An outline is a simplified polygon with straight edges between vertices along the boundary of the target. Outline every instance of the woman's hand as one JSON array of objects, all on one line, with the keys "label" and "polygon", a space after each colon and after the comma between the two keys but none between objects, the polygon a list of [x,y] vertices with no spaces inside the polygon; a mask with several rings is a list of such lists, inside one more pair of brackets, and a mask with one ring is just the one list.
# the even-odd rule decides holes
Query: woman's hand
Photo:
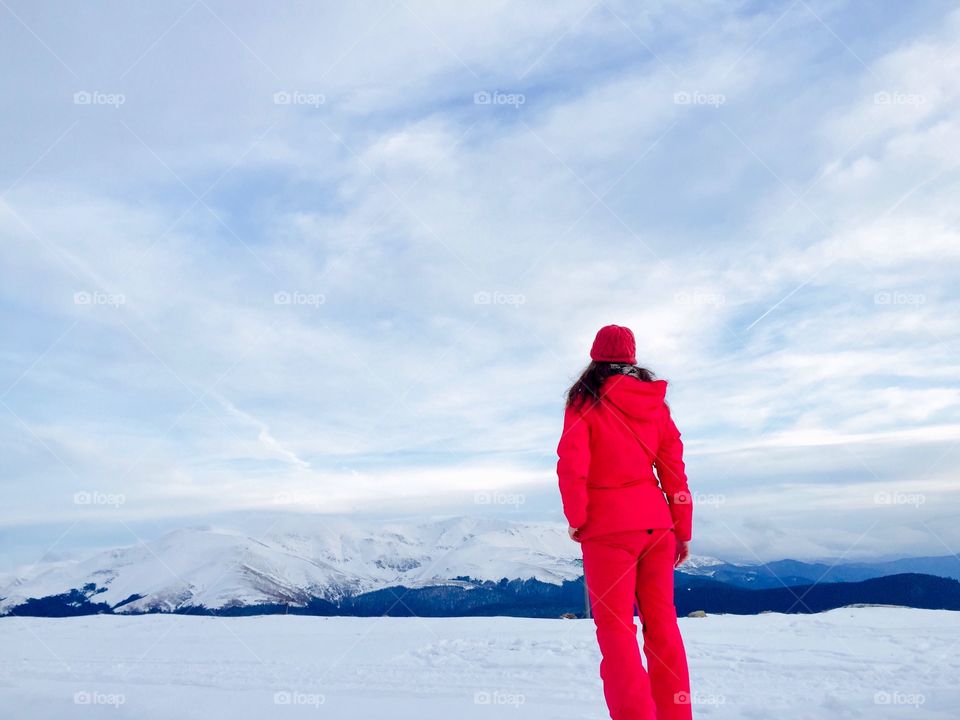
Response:
[{"label": "woman's hand", "polygon": [[677,541],[676,546],[676,557],[674,566],[678,567],[684,563],[689,557],[689,541]]},{"label": "woman's hand", "polygon": [[568,534],[571,540],[579,543],[580,541],[579,536],[578,538],[579,529],[568,525]]}]

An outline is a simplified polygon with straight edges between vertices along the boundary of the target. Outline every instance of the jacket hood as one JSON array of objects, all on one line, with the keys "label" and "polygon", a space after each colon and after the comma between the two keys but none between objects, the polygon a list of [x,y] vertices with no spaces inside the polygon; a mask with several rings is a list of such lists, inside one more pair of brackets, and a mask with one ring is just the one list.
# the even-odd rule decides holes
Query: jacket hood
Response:
[{"label": "jacket hood", "polygon": [[601,396],[607,399],[614,405],[629,416],[640,418],[648,417],[651,413],[664,405],[667,386],[667,380],[657,380],[648,382],[624,375],[609,376],[601,388]]}]

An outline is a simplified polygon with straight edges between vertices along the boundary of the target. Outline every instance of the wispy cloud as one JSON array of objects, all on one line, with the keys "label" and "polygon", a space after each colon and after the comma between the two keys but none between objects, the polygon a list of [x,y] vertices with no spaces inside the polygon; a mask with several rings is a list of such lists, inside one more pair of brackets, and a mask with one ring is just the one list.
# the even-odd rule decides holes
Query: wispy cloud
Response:
[{"label": "wispy cloud", "polygon": [[272,453],[292,464],[302,468],[309,468],[310,464],[296,456],[293,452],[287,449],[273,437],[268,426],[263,422],[255,417],[239,409],[229,401],[218,394],[212,396],[231,414],[254,426],[258,429],[257,440]]}]

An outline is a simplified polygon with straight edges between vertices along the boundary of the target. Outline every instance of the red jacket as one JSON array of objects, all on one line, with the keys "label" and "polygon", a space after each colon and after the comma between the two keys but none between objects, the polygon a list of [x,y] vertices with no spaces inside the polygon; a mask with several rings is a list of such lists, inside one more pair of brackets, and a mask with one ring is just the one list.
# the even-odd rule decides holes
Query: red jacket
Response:
[{"label": "red jacket", "polygon": [[690,540],[692,527],[692,500],[687,483],[680,433],[671,417],[665,398],[667,384],[665,380],[645,382],[626,375],[612,375],[605,380],[600,391],[601,401],[593,405],[589,399],[578,409],[566,408],[563,433],[559,442],[557,470],[564,512],[570,526],[578,528],[580,540],[605,533],[651,528],[673,527],[678,540]]}]

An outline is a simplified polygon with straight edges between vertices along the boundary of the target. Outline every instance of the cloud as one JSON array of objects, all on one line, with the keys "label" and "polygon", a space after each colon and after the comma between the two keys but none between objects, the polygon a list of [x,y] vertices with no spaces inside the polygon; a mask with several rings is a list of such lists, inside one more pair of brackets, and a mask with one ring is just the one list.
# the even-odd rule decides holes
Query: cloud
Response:
[{"label": "cloud", "polygon": [[[691,483],[716,492],[735,489],[742,467],[749,467],[753,516],[777,514],[784,487],[800,476],[831,473],[831,486],[854,489],[870,478],[909,483],[910,460],[920,451],[943,455],[938,473],[955,469],[957,342],[955,155],[959,16],[907,8],[876,10],[870,21],[911,30],[871,35],[851,4],[747,8],[569,2],[551,11],[497,4],[302,7],[292,17],[251,7],[134,8],[92,18],[97,48],[59,21],[30,6],[15,9],[32,31],[15,31],[5,52],[31,58],[30,73],[8,79],[0,212],[0,311],[8,340],[0,360],[0,414],[13,492],[1,520],[18,523],[77,512],[68,500],[79,487],[128,492],[128,516],[267,505],[282,491],[318,498],[317,509],[356,509],[395,501],[444,506],[481,485],[551,488],[563,390],[583,364],[596,327],[615,321],[635,328],[641,362],[671,381],[669,398],[691,453]],[[790,536],[818,548],[825,521],[811,495],[800,494]],[[78,90],[124,94],[123,105],[73,104]],[[476,92],[513,96],[511,102],[477,102]],[[744,537],[766,537],[745,519]]]},{"label": "cloud", "polygon": [[231,414],[255,426],[258,430],[257,440],[273,454],[296,466],[303,468],[309,468],[310,464],[298,457],[274,438],[266,424],[253,416],[237,408],[229,401],[217,394],[212,395]]}]

